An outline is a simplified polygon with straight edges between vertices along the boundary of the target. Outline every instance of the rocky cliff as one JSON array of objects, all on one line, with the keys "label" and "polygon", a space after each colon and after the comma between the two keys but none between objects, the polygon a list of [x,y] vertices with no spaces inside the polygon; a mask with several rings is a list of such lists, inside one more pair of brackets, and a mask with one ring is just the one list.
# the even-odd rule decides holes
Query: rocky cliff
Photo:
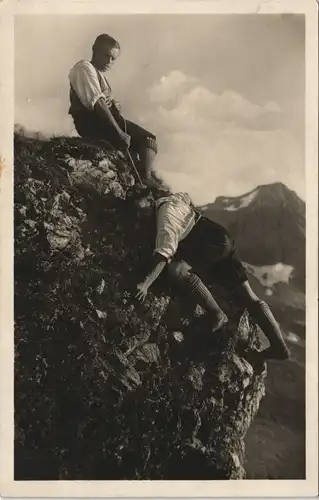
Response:
[{"label": "rocky cliff", "polygon": [[245,477],[244,437],[257,411],[264,392],[265,369],[254,365],[254,351],[260,346],[256,330],[247,313],[225,299],[223,289],[212,290],[230,317],[228,327],[212,335],[200,309],[181,329],[179,301],[164,278],[152,290],[144,305],[136,304],[132,291],[143,272],[153,241],[153,220],[138,217],[136,207],[126,195],[135,181],[122,153],[85,143],[77,138],[57,138],[46,142],[16,135],[15,140],[15,479],[240,479]]}]

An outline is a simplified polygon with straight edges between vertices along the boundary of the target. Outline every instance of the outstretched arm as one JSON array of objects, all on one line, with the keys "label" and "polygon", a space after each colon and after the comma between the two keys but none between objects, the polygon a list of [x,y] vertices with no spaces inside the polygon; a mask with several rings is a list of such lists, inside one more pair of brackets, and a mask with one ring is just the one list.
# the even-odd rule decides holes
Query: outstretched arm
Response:
[{"label": "outstretched arm", "polygon": [[137,290],[136,297],[140,302],[144,302],[145,299],[148,292],[149,287],[154,283],[164,269],[167,263],[167,259],[159,253],[155,253],[148,273],[143,281],[137,285]]},{"label": "outstretched arm", "polygon": [[145,299],[149,288],[159,276],[167,263],[176,253],[180,239],[194,224],[194,215],[193,210],[189,202],[189,197],[183,193],[178,193],[175,195],[171,195],[163,201],[157,209],[156,221],[157,227],[157,235],[155,239],[155,247],[154,256],[150,271],[142,282],[137,285],[138,290],[136,296],[142,303]]}]

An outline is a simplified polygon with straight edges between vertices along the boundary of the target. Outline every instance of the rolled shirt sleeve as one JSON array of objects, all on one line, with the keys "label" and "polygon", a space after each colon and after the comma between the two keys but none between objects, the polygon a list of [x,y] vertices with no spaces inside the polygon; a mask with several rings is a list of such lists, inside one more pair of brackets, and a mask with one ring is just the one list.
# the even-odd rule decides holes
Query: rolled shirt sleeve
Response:
[{"label": "rolled shirt sleeve", "polygon": [[69,73],[69,79],[71,86],[77,95],[82,104],[89,110],[93,110],[96,103],[102,96],[106,101],[109,106],[112,104],[112,99],[111,90],[105,79],[102,76],[102,83],[100,83],[96,68],[88,61],[82,60],[75,64]]},{"label": "rolled shirt sleeve", "polygon": [[178,193],[168,197],[159,199],[157,203],[157,232],[154,253],[159,253],[169,261],[173,257],[177,250],[179,242],[186,237],[194,226],[195,222],[195,213],[191,205],[189,196],[185,193]]}]

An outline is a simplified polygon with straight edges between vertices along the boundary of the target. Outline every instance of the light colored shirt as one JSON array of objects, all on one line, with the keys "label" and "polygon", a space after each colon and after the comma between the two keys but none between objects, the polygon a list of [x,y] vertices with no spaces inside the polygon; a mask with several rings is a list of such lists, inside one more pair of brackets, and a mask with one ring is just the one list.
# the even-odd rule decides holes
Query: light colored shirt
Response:
[{"label": "light colored shirt", "polygon": [[87,60],[81,60],[75,64],[69,73],[69,79],[71,86],[77,95],[82,104],[89,110],[93,110],[94,106],[98,100],[102,97],[104,98],[108,106],[111,106],[113,100],[111,88],[103,74],[99,71]]},{"label": "light colored shirt", "polygon": [[196,217],[189,194],[180,192],[169,196],[161,198],[156,202],[157,212],[157,232],[154,253],[159,253],[170,261],[176,252],[178,247],[179,242],[183,240],[187,236],[194,226]]}]

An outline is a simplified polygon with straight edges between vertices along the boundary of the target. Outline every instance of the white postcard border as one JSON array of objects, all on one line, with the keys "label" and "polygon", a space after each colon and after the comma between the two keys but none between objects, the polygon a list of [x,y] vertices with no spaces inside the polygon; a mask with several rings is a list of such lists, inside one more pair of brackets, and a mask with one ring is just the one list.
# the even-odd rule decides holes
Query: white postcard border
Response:
[{"label": "white postcard border", "polygon": [[[57,1],[0,0],[0,55],[1,65],[0,88],[1,119],[0,126],[0,156],[2,168],[0,183],[0,226],[1,230],[0,249],[0,278],[1,282],[0,297],[0,330],[1,338],[0,371],[1,417],[0,424],[1,452],[0,461],[1,473],[0,492],[2,496],[29,497],[133,497],[220,497],[285,496],[298,497],[315,496],[318,491],[318,431],[318,338],[317,298],[318,294],[318,231],[317,227],[318,201],[318,12],[316,0],[268,0],[263,1],[249,0],[199,0],[190,2],[159,0],[122,1],[68,0]],[[183,14],[198,13],[235,14],[245,13],[266,14],[284,13],[305,13],[306,19],[306,206],[307,272],[306,295],[307,299],[306,316],[307,333],[306,352],[306,421],[307,427],[306,480],[289,480],[201,481],[13,481],[13,209],[13,172],[14,70],[13,23],[15,15],[60,14],[111,14],[146,13],[150,14],[169,13]]]}]

